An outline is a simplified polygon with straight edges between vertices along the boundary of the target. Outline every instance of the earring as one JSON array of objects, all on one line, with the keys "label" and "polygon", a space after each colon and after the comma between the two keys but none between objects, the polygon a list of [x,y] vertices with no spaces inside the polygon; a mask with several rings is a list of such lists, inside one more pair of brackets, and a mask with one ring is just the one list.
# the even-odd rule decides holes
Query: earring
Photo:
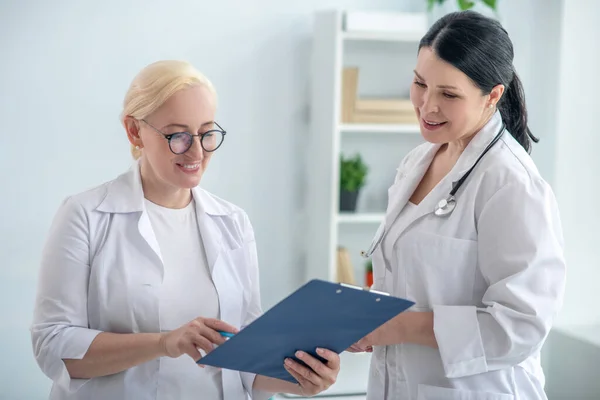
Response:
[{"label": "earring", "polygon": [[493,104],[491,104],[490,103],[489,108],[493,108]]},{"label": "earring", "polygon": [[136,151],[137,150],[140,150],[140,147],[139,146],[135,146]]}]

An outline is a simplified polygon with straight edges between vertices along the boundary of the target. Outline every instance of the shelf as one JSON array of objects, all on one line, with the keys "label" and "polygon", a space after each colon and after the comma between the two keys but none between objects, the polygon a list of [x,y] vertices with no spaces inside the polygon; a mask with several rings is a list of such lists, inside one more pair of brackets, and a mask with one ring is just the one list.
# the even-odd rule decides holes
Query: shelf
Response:
[{"label": "shelf", "polygon": [[381,32],[363,31],[365,32],[357,31],[352,31],[348,32],[342,32],[342,39],[349,41],[371,41],[394,42],[417,43],[420,41],[424,34],[424,32]]},{"label": "shelf", "polygon": [[337,222],[340,223],[361,224],[364,223],[372,223],[377,224],[382,222],[385,216],[385,213],[358,213],[344,212],[340,212],[337,216]]},{"label": "shelf", "polygon": [[401,134],[420,134],[420,128],[418,124],[340,124],[340,131],[343,133],[378,133]]}]

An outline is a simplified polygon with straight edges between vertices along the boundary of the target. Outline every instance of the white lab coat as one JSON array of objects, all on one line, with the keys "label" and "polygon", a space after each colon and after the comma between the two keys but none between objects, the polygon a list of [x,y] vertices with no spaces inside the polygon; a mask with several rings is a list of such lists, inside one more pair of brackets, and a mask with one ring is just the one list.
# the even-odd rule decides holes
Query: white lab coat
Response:
[{"label": "white lab coat", "polygon": [[[468,170],[501,127],[501,115],[497,113],[471,141],[452,170],[406,218],[398,220],[400,232],[395,238],[394,254],[384,254],[380,245],[373,254],[374,288],[416,301],[412,311],[434,311],[434,334],[440,349],[410,344],[376,347],[372,356],[368,390],[368,400],[482,400],[547,399],[543,389],[544,377],[540,363],[540,351],[556,314],[562,303],[565,280],[565,262],[563,256],[563,241],[558,211],[552,191],[540,176],[530,157],[508,131],[483,158],[458,192],[456,208],[450,216],[441,218],[432,214],[436,203],[447,196],[455,182]],[[401,163],[394,183],[389,190],[389,202],[384,223],[387,231],[411,196],[427,169],[439,145],[425,143],[412,151]]]},{"label": "white lab coat", "polygon": [[[42,257],[38,291],[31,333],[35,357],[42,370],[53,382],[50,399],[126,399],[155,400],[157,395],[157,379],[161,359],[153,360],[114,375],[89,379],[70,379],[62,359],[68,358],[79,359],[84,356],[92,341],[100,332],[127,333],[160,332],[159,313],[159,295],[163,274],[163,265],[159,247],[145,208],[138,162],[130,170],[112,181],[80,194],[67,198],[60,208],[53,222]],[[261,314],[256,246],[253,230],[245,211],[199,188],[194,188],[199,227],[213,281],[218,293],[221,320],[242,329]],[[252,393],[254,374],[222,370],[224,400],[247,399]],[[254,392],[254,398],[269,398],[269,393]],[[185,398],[198,398],[202,394],[194,393]]]}]

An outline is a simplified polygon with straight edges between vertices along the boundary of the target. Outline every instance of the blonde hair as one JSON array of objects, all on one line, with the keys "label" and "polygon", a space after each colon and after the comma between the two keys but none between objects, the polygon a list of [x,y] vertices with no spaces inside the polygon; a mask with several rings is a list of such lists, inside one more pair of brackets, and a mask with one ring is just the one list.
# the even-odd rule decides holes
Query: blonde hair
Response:
[{"label": "blonde hair", "polygon": [[[168,98],[178,91],[193,86],[200,85],[205,87],[216,97],[216,92],[211,82],[188,62],[176,60],[163,60],[152,63],[141,70],[134,78],[125,96],[121,116],[121,122],[124,123],[126,117],[130,116],[139,120],[145,118],[166,102]],[[138,159],[141,155],[141,151],[131,144],[131,153],[134,159]]]}]

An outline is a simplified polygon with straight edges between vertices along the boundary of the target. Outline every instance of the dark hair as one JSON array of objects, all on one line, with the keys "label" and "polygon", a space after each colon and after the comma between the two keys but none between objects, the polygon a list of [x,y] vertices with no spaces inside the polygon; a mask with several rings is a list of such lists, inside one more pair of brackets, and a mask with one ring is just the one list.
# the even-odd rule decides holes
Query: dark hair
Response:
[{"label": "dark hair", "polygon": [[468,10],[448,14],[436,21],[422,39],[419,44],[419,50],[423,47],[431,47],[438,57],[452,65],[464,73],[481,89],[484,94],[489,94],[496,85],[501,84],[506,87],[498,106],[503,120],[508,130],[527,152],[531,152],[531,140],[537,143],[539,141],[531,132],[527,124],[527,113],[524,93],[521,82],[517,75],[513,65],[513,46],[507,32],[498,21],[484,16],[474,11]]}]

